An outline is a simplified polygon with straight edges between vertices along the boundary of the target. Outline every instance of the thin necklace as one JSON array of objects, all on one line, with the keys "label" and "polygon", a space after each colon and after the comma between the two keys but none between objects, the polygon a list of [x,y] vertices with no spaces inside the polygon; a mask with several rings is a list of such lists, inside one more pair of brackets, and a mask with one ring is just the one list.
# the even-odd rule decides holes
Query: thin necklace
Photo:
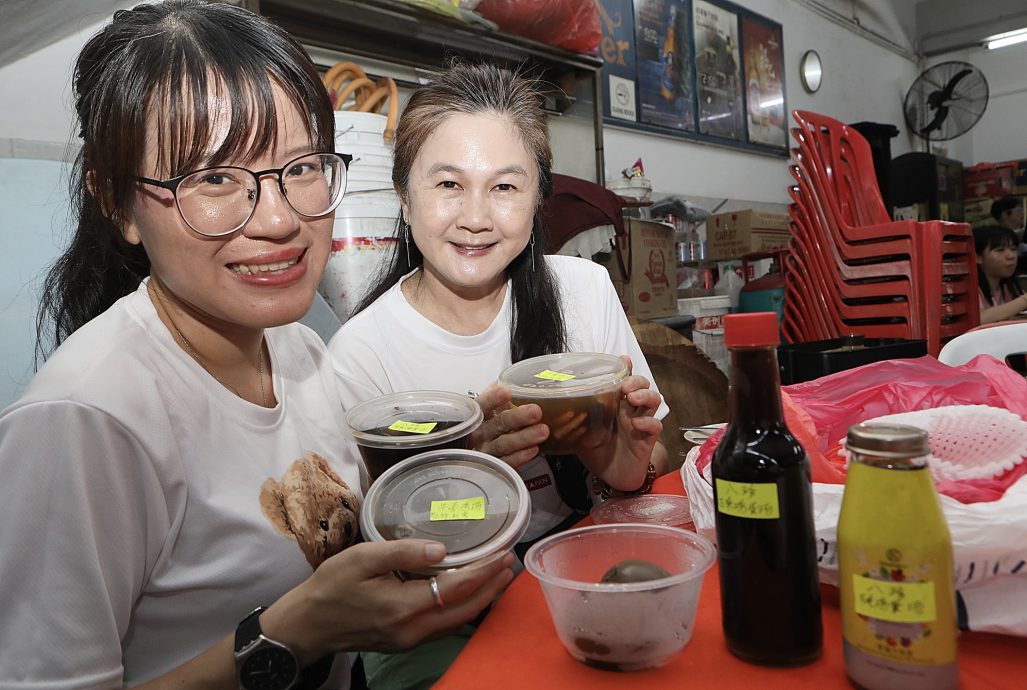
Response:
[{"label": "thin necklace", "polygon": [[[238,390],[213,373],[201,357],[193,345],[183,334],[171,316],[162,295],[162,290],[157,287],[155,279],[148,280],[148,286],[152,291],[165,315],[175,332],[186,347],[189,354],[208,374],[239,397],[243,397]],[[267,401],[263,379],[264,371],[263,342],[258,355],[258,375],[260,386],[263,406],[267,408]]]}]

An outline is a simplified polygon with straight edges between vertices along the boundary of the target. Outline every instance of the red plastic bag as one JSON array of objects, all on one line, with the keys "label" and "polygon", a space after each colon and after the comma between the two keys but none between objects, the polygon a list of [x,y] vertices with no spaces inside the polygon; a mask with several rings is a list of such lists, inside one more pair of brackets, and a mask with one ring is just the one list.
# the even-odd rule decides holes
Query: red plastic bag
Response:
[{"label": "red plastic bag", "polygon": [[578,53],[597,54],[601,35],[599,12],[594,0],[482,0],[473,10],[483,17],[496,23],[500,30]]},{"label": "red plastic bag", "polygon": [[[787,425],[806,450],[810,458],[814,483],[844,483],[844,461],[839,451],[849,427],[860,422],[891,414],[954,405],[986,404],[1008,410],[1027,420],[1027,380],[994,357],[981,356],[964,365],[952,368],[931,357],[883,361],[840,372],[808,382],[783,387],[782,394]],[[994,501],[1001,497],[1007,488],[1027,472],[1027,462],[1022,462],[1008,472],[991,479],[938,482],[938,491],[963,503]],[[700,472],[708,465],[722,432],[706,440],[696,461]]]}]

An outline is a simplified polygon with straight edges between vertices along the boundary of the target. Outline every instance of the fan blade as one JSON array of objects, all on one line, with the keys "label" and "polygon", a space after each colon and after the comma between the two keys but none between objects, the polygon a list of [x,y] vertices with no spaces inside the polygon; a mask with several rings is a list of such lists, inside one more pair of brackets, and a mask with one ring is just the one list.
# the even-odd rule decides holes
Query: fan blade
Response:
[{"label": "fan blade", "polygon": [[946,118],[948,114],[948,107],[939,107],[933,120],[924,127],[920,129],[918,133],[925,138],[933,131],[939,129]]},{"label": "fan blade", "polygon": [[943,95],[943,100],[947,100],[951,98],[953,92],[959,82],[967,76],[973,73],[973,70],[969,69],[963,69],[951,78],[945,87]]}]

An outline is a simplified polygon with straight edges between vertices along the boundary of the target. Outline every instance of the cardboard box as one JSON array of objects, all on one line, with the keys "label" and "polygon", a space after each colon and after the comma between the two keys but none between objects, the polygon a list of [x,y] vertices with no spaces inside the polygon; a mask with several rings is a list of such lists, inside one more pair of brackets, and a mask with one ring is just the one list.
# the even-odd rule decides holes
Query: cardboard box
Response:
[{"label": "cardboard box", "polygon": [[[969,223],[975,227],[983,225],[992,224],[996,222],[991,215],[991,206],[998,199],[994,198],[983,198],[981,199],[972,199],[964,200],[964,222]],[[1026,214],[1027,212],[1027,196],[1015,194],[1010,196],[1019,201]]]},{"label": "cardboard box", "polygon": [[964,221],[974,226],[986,224],[994,222],[990,214],[990,208],[995,199],[989,198],[982,199],[968,199],[964,200]]},{"label": "cardboard box", "polygon": [[[629,236],[615,238],[617,245],[613,252],[596,255],[596,261],[606,267],[625,312],[640,319],[650,319],[677,314],[676,266],[675,255],[675,228],[669,224],[631,218],[624,221]],[[618,252],[623,261],[624,271],[618,258]]]},{"label": "cardboard box", "polygon": [[751,252],[787,248],[790,236],[788,226],[789,214],[758,211],[750,209],[712,215],[706,219],[707,259],[713,260],[732,259]]},{"label": "cardboard box", "polygon": [[964,169],[963,176],[963,199],[975,199],[987,197],[996,198],[1012,194],[1016,186],[1017,165],[1015,161],[999,163],[982,163]]}]

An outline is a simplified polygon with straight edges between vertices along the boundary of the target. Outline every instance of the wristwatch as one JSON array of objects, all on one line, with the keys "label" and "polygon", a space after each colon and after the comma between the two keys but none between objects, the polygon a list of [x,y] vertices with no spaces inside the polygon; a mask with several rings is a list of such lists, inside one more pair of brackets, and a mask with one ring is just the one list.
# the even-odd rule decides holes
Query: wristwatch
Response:
[{"label": "wristwatch", "polygon": [[291,690],[297,687],[301,677],[299,665],[295,656],[289,648],[282,644],[266,637],[262,633],[258,616],[266,609],[260,606],[241,621],[236,630],[235,639],[235,660],[238,682],[241,690]]}]

